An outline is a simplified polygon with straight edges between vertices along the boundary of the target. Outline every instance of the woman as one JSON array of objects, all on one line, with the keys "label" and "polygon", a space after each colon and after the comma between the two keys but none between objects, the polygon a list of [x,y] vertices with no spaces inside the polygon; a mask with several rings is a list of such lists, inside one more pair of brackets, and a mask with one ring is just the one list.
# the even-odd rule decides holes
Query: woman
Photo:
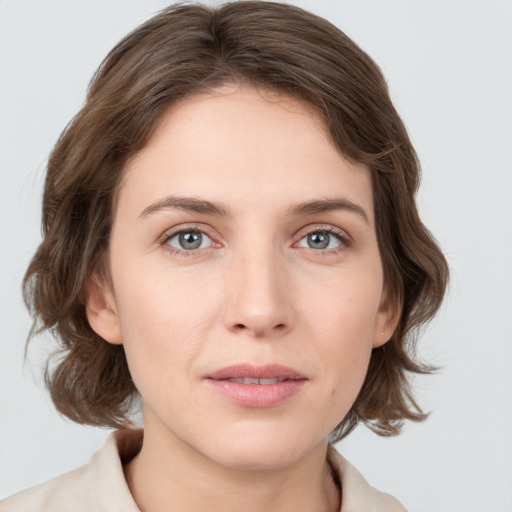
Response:
[{"label": "woman", "polygon": [[[193,5],[170,7],[131,33],[112,50],[93,79],[85,105],[62,135],[49,160],[43,205],[44,239],[28,269],[25,281],[26,298],[34,313],[36,330],[52,329],[64,346],[60,361],[48,374],[48,385],[57,409],[78,423],[119,428],[85,467],[2,501],[2,510],[235,510],[404,510],[396,499],[372,489],[358,472],[331,447],[362,421],[382,436],[397,434],[404,419],[424,419],[408,388],[407,373],[428,371],[413,360],[407,349],[415,329],[434,315],[442,300],[447,277],[446,261],[418,217],[414,199],[420,174],[416,156],[377,66],[346,36],[328,22],[294,7],[268,2],[242,2],[214,8]],[[143,402],[144,431],[131,428],[130,414],[139,396]]]}]

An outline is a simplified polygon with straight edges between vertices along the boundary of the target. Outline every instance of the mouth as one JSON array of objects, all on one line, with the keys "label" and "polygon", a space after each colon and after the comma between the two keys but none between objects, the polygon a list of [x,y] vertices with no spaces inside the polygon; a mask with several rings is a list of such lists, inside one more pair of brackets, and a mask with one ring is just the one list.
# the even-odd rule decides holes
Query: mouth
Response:
[{"label": "mouth", "polygon": [[223,380],[228,380],[228,381],[246,385],[266,385],[275,384],[281,382],[283,382],[288,379],[282,378],[261,378],[261,379],[250,377],[243,377],[239,378],[220,379]]},{"label": "mouth", "polygon": [[290,399],[302,390],[308,379],[305,375],[291,368],[281,365],[274,365],[256,366],[244,364],[226,367],[206,376],[205,381],[209,388],[231,403],[239,406],[255,408],[262,408],[276,406]]}]

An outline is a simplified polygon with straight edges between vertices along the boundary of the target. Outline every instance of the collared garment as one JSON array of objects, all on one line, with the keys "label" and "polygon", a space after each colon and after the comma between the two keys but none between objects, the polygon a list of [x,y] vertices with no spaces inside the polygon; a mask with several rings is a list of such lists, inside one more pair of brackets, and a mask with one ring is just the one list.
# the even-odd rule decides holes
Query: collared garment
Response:
[{"label": "collared garment", "polygon": [[[109,435],[101,449],[93,455],[88,464],[51,480],[15,494],[0,502],[0,512],[140,512],[131,494],[125,479],[123,466],[137,454],[142,444],[143,430],[117,430]],[[328,459],[340,482],[342,491],[342,502],[340,512],[405,512],[403,506],[394,498],[371,487],[357,470],[337,452],[333,446],[329,446]]]}]

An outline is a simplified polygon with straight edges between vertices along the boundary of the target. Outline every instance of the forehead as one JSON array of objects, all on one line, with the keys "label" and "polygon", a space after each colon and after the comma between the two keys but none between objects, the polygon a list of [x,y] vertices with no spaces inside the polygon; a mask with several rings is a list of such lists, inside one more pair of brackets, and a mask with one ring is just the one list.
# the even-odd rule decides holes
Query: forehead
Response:
[{"label": "forehead", "polygon": [[350,162],[334,147],[319,113],[310,105],[279,93],[229,86],[211,93],[192,96],[174,105],[165,113],[149,144],[127,163],[120,191],[120,197],[139,208],[144,208],[144,202],[153,201],[168,194],[206,197],[216,202],[229,203],[234,209],[256,203],[283,207],[309,198],[327,198],[341,195],[354,202],[360,203],[373,219],[373,204],[369,171],[365,166]]}]

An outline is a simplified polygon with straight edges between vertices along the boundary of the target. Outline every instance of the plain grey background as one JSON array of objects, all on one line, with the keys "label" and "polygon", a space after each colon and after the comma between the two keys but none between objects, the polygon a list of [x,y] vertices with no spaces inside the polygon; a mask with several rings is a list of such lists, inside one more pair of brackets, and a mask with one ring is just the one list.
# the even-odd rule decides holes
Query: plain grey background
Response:
[{"label": "plain grey background", "polygon": [[[304,0],[293,2],[323,16],[339,26],[376,60],[386,74],[395,104],[406,122],[425,171],[418,203],[425,222],[436,235],[449,260],[452,276],[450,291],[441,313],[425,332],[419,349],[426,359],[444,367],[437,375],[415,380],[419,402],[433,413],[425,423],[407,425],[401,436],[384,440],[361,427],[338,446],[373,485],[397,496],[410,512],[510,512],[512,508],[512,122],[512,2],[508,0]],[[21,300],[20,284],[27,264],[40,239],[40,203],[46,158],[58,135],[82,103],[90,76],[110,48],[126,33],[170,2],[154,0],[33,0],[0,0],[0,498],[85,463],[107,435],[105,430],[77,426],[57,415],[41,384],[41,366],[51,342],[47,336],[33,341],[27,366],[23,367],[23,349],[30,322]]]}]

